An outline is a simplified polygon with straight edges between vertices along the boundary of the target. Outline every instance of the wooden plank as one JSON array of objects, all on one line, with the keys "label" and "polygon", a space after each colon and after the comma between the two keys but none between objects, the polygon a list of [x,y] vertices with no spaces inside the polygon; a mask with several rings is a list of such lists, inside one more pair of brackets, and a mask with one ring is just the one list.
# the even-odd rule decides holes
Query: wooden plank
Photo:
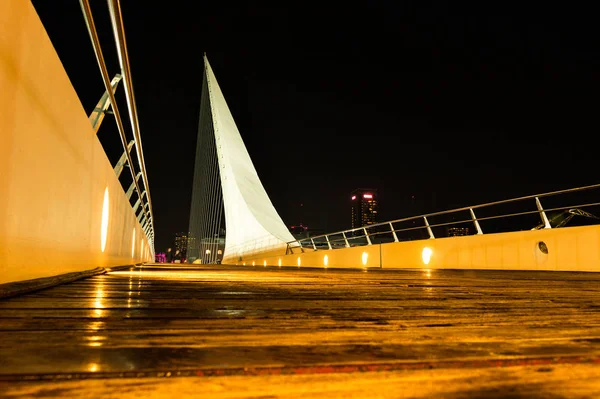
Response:
[{"label": "wooden plank", "polygon": [[[85,380],[70,387],[88,385],[100,395],[102,389],[92,378],[105,372],[108,379],[119,380],[124,373],[142,373],[146,376],[181,372],[224,373],[255,368],[324,367],[339,365],[378,367],[391,363],[389,379],[408,382],[392,368],[426,361],[436,365],[457,362],[442,373],[430,375],[432,379],[446,378],[440,374],[457,372],[454,384],[469,373],[454,368],[481,368],[485,362],[512,362],[530,359],[600,358],[600,276],[595,274],[481,271],[398,271],[336,271],[257,268],[246,269],[223,266],[183,270],[146,267],[98,276],[27,295],[0,300],[0,355],[0,380],[16,382],[25,378],[63,378],[74,373]],[[17,397],[49,387],[40,383],[25,385],[19,382],[11,392]],[[382,381],[362,373],[353,377],[359,385],[366,381],[379,385]],[[318,392],[346,394],[342,376],[337,385]],[[175,390],[207,383],[179,381]],[[490,374],[478,389],[499,384]],[[263,394],[260,378],[245,382]],[[283,389],[283,382],[274,382],[289,398],[300,393]],[[585,372],[596,373],[594,364]],[[315,383],[324,384],[316,376]]]}]

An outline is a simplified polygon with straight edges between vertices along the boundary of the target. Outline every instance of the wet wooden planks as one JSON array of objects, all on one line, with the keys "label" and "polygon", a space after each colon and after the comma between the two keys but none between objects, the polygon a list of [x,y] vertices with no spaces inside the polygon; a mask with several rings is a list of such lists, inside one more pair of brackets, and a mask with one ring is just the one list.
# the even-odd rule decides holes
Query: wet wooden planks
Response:
[{"label": "wet wooden planks", "polygon": [[[75,374],[89,378],[105,373],[113,380],[123,373],[143,372],[145,376],[189,370],[230,370],[257,367],[261,368],[310,367],[317,365],[373,365],[427,362],[442,364],[451,360],[489,360],[578,358],[590,360],[585,369],[594,375],[600,351],[600,275],[588,273],[507,272],[489,271],[363,271],[255,268],[241,269],[222,266],[180,270],[171,268],[145,267],[98,276],[23,296],[0,300],[0,380],[20,388],[10,392],[17,396],[46,382],[16,383],[25,378],[66,378]],[[467,371],[481,366],[462,366],[446,366],[443,373]],[[391,380],[410,379],[406,371],[389,371]],[[233,376],[225,378],[248,378],[259,384],[257,376]],[[92,379],[81,382],[99,388],[101,384]],[[379,378],[360,373],[360,381]],[[600,385],[588,382],[588,389],[599,389]],[[183,386],[193,386],[199,382],[186,380]]]}]

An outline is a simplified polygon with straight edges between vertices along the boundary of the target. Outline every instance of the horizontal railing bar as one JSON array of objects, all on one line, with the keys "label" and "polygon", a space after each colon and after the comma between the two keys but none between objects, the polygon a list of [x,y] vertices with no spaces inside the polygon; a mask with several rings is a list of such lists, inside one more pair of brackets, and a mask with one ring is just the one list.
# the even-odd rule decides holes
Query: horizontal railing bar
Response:
[{"label": "horizontal railing bar", "polygon": [[[367,226],[363,226],[367,228],[372,228],[386,225],[390,223],[397,223],[419,219],[425,217],[430,217],[437,216],[465,211],[479,209],[504,204],[521,201],[529,199],[539,198],[579,191],[583,191],[596,188],[600,188],[600,184],[595,184],[586,186],[561,190],[539,194],[531,195],[504,200],[471,206],[464,207],[448,210],[431,213],[388,221]],[[317,238],[356,231],[363,227],[338,231],[313,237],[313,238]],[[295,242],[298,240],[290,241],[291,242]],[[567,209],[565,208],[557,208],[560,209]],[[479,217],[478,220],[482,220]]]},{"label": "horizontal railing bar", "polygon": [[[539,210],[532,210],[534,211],[529,211],[507,214],[477,218],[478,221],[492,220],[495,219],[535,214],[539,214]],[[593,206],[600,206],[600,202],[596,202],[592,203],[588,203],[544,209],[545,212],[550,212],[575,208],[583,208]],[[424,225],[422,226],[418,226],[401,229],[397,229],[378,232],[369,233],[369,236],[372,236],[402,232],[419,230],[428,228]],[[473,223],[473,219],[464,219],[466,220],[455,221],[430,225],[429,227],[441,227],[458,224]],[[344,238],[334,239],[330,239],[328,240],[332,243],[338,241],[343,242]],[[365,235],[360,236],[350,237],[347,239],[350,240],[367,237]],[[306,240],[311,240],[309,239],[305,239],[294,241],[295,242],[302,243]],[[327,234],[329,237],[334,234],[341,234],[339,233],[334,233],[330,235]],[[312,238],[315,239],[322,236],[317,236]],[[366,228],[375,227],[372,225]],[[358,228],[353,230],[359,230]]]},{"label": "horizontal railing bar", "polygon": [[121,71],[123,78],[123,83],[125,90],[126,97],[135,144],[139,167],[142,174],[142,179],[146,190],[147,200],[149,205],[150,223],[152,230],[154,230],[154,222],[148,180],[142,146],[137,110],[133,88],[129,58],[126,43],[126,39],[123,24],[121,8],[119,0],[108,0],[111,22],[113,28]]}]

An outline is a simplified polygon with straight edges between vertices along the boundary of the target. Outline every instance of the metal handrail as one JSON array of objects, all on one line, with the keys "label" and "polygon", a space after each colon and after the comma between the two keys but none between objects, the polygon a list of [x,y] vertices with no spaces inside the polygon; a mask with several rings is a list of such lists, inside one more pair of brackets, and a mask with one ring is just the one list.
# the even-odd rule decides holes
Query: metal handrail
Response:
[{"label": "metal handrail", "polygon": [[[137,181],[135,170],[131,156],[128,149],[128,145],[124,127],[115,96],[112,90],[111,80],[108,74],[108,70],[105,61],[91,10],[89,0],[80,0],[80,3],[98,64],[100,70],[107,94],[108,94],[120,136],[135,189],[141,202],[143,202],[143,194]],[[149,201],[148,186],[146,186],[146,193],[148,197],[148,212],[146,206],[142,206],[142,213],[146,219],[152,223],[151,208]],[[153,247],[153,223],[152,225],[152,236],[148,237]],[[145,176],[145,168],[141,173]],[[136,144],[136,151],[138,149]]]},{"label": "metal handrail", "polygon": [[[429,225],[430,226],[418,226],[400,229],[394,229],[393,232],[400,232],[420,230],[428,227],[432,228],[437,227],[441,227],[458,224],[472,223],[474,219],[466,219],[464,220],[454,221]],[[532,214],[539,214],[538,209],[533,211],[529,211],[507,214],[477,218],[478,221],[482,221],[502,218],[527,215]],[[545,209],[543,210],[546,212],[550,212],[567,209],[594,206],[600,205],[600,201],[595,203],[591,203]],[[382,231],[369,233],[368,236],[374,236],[392,233],[392,229],[388,231]],[[316,236],[289,242],[303,242],[309,240],[314,240],[323,236]],[[344,241],[344,238],[334,239],[330,238],[330,242]],[[360,235],[349,238],[349,240],[365,237],[367,235]],[[356,228],[356,229],[345,231],[346,233],[361,230],[364,228]],[[326,236],[336,235],[336,233],[328,234]],[[374,225],[364,227],[368,229]],[[414,220],[421,218],[419,215]],[[388,224],[394,222],[387,222]]]},{"label": "metal handrail", "polygon": [[117,47],[118,56],[123,78],[127,102],[134,138],[139,167],[142,173],[142,179],[146,189],[147,201],[149,205],[150,221],[153,230],[154,226],[153,221],[153,215],[148,182],[143,152],[137,111],[132,81],[128,52],[127,48],[120,2],[119,0],[108,0],[111,22]]},{"label": "metal handrail", "polygon": [[[539,202],[539,198],[562,194],[587,190],[596,188],[600,188],[600,184],[596,184],[586,186],[514,198],[476,205],[403,218],[351,229],[343,230],[316,236],[291,241],[287,243],[288,249],[293,252],[292,248],[308,248],[312,247],[316,250],[315,240],[321,239],[320,245],[327,243],[328,247],[332,248],[331,243],[340,242],[345,242],[347,246],[348,240],[354,240],[363,238],[367,238],[367,242],[370,242],[369,236],[388,234],[393,234],[395,241],[398,241],[395,232],[402,232],[426,229],[430,232],[430,238],[434,238],[430,229],[433,228],[466,223],[475,223],[478,227],[478,222],[488,220],[533,214],[538,214],[542,215],[542,219],[545,220],[545,212],[549,212],[579,207],[599,206],[600,202],[588,203],[547,209],[543,209]],[[535,199],[538,206],[537,210],[476,218],[472,210],[526,200],[528,199]],[[473,218],[458,221],[454,221],[430,225],[427,221],[427,217],[446,215],[466,211],[470,211]],[[425,225],[398,229],[394,228],[393,223],[421,220],[422,219]],[[369,233],[367,230],[383,226],[389,227],[387,231],[373,232]],[[347,238],[345,233],[351,233],[363,230],[365,234]],[[332,236],[339,236],[341,234],[343,237],[331,239]]]}]

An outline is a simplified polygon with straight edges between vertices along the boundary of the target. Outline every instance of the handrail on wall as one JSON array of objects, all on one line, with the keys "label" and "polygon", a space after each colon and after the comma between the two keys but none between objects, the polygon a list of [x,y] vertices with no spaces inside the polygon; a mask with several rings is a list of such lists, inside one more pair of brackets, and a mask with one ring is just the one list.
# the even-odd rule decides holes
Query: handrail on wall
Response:
[{"label": "handrail on wall", "polygon": [[[353,240],[357,246],[372,245],[372,237],[385,234],[391,234],[394,242],[399,242],[398,233],[425,229],[430,239],[435,239],[432,228],[468,223],[472,223],[477,234],[484,234],[479,222],[488,220],[533,214],[539,214],[541,219],[543,228],[552,228],[547,216],[546,212],[558,211],[575,208],[581,208],[600,205],[600,202],[595,202],[543,209],[540,199],[563,194],[600,188],[600,184],[579,187],[520,197],[476,205],[398,219],[341,231],[291,241],[287,243],[286,254],[294,253],[294,249],[300,249],[303,253],[306,248],[318,250],[320,246],[327,249],[345,248],[350,246],[348,239]],[[535,199],[536,210],[530,211],[507,213],[484,217],[476,217],[475,210],[493,206],[512,203],[531,199]],[[469,211],[471,218],[462,220],[433,224],[429,223],[428,218],[455,213]],[[394,223],[406,222],[419,221],[422,225],[398,229],[394,227]],[[360,231],[364,234],[355,235],[354,233]],[[347,238],[347,234],[352,234],[351,238]],[[334,236],[342,236],[339,238],[331,238]],[[375,229],[380,231],[372,231]]]},{"label": "handrail on wall", "polygon": [[[123,166],[127,166],[130,171],[133,182],[127,193],[129,199],[135,188],[138,199],[132,207],[135,215],[142,226],[154,253],[154,221],[146,168],[143,153],[137,112],[131,77],[131,73],[119,0],[107,0],[111,18],[121,71],[111,81],[101,47],[90,5],[89,0],[79,0],[106,91],[94,113],[105,113],[111,107],[114,114],[124,151],[123,155],[115,167],[115,173],[119,176]],[[124,84],[128,110],[133,132],[133,142],[128,141],[119,109],[116,102],[115,95],[116,85],[122,76]],[[130,152],[132,147],[131,142],[135,146],[140,172],[136,172]],[[101,116],[96,114],[94,118],[90,117],[93,127],[97,131],[102,121]],[[139,185],[138,181],[141,176],[143,186]],[[141,212],[137,214],[138,207],[141,203]]]}]

